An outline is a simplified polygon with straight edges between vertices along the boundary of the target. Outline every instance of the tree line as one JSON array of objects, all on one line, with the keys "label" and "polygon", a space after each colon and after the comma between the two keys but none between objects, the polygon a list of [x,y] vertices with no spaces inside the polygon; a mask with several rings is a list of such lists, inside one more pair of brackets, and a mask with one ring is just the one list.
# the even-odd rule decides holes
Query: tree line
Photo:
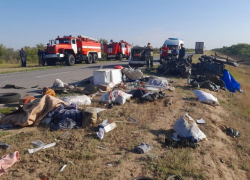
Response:
[{"label": "tree line", "polygon": [[[20,49],[15,50],[12,48],[8,48],[6,47],[2,44],[0,44],[0,64],[4,64],[5,63],[9,64],[20,63],[20,53],[19,55]],[[34,47],[24,46],[26,54],[27,62],[38,62],[38,57],[37,55],[38,49],[44,50],[47,47],[44,44],[40,43],[41,44],[36,44],[36,46]]]},{"label": "tree line", "polygon": [[232,55],[241,55],[250,57],[250,44],[242,43],[238,43],[240,44],[233,45],[229,47],[225,46],[224,46],[221,48],[216,48],[212,50],[218,52],[219,52]]}]

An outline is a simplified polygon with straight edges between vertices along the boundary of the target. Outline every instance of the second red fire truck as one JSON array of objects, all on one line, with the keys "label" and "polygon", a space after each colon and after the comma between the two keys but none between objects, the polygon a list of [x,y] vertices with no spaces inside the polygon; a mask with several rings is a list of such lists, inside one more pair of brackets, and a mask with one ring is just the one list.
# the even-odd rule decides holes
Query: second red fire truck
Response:
[{"label": "second red fire truck", "polygon": [[72,66],[73,65],[77,62],[82,63],[80,62],[84,61],[88,64],[93,63],[97,63],[98,59],[102,58],[101,57],[101,45],[98,41],[98,40],[84,36],[81,36],[81,35],[76,38],[70,35],[68,36],[58,37],[54,40],[50,40],[45,52],[46,53],[45,57],[46,59],[47,65],[55,65],[57,61],[62,62],[66,61],[65,62],[68,66]]},{"label": "second red fire truck", "polygon": [[121,40],[123,41],[118,42],[114,42],[111,40],[112,41],[108,44],[105,44],[104,47],[104,51],[106,54],[106,56],[107,60],[114,59],[118,60],[122,60],[124,58],[128,59],[130,55],[131,49],[131,45],[125,41]]}]

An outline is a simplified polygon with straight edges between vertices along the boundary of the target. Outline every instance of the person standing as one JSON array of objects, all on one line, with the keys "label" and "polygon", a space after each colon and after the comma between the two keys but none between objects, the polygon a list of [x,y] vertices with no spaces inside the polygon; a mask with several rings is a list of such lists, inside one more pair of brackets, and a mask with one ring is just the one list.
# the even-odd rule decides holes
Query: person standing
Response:
[{"label": "person standing", "polygon": [[174,48],[173,46],[172,53],[172,57],[173,59],[177,59],[178,57],[178,53],[177,46],[175,46]]},{"label": "person standing", "polygon": [[37,53],[39,61],[39,66],[42,66],[42,52],[39,48],[38,50],[38,53]]},{"label": "person standing", "polygon": [[183,59],[185,56],[186,51],[183,44],[181,44],[181,48],[179,52],[179,59]]},{"label": "person standing", "polygon": [[164,44],[161,50],[162,50],[162,56],[161,54],[162,58],[161,56],[162,59],[167,59],[168,55],[168,53],[169,49],[166,44]]},{"label": "person standing", "polygon": [[46,60],[45,55],[45,51],[41,51],[42,65],[44,68]]},{"label": "person standing", "polygon": [[23,47],[22,47],[20,51],[20,53],[21,63],[22,67],[26,67],[26,54]]},{"label": "person standing", "polygon": [[146,49],[146,65],[147,71],[149,69],[149,65],[150,63],[150,67],[153,68],[153,55],[152,57],[153,53],[153,49],[151,45],[149,44],[151,43],[148,43]]}]

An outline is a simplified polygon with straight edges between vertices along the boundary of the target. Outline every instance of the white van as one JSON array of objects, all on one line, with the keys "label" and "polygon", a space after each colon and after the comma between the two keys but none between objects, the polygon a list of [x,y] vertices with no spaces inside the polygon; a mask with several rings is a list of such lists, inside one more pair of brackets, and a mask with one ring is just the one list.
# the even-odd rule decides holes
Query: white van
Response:
[{"label": "white van", "polygon": [[[178,38],[169,38],[166,40],[165,41],[163,45],[166,44],[169,49],[169,50],[168,54],[171,55],[171,52],[174,46],[175,48],[177,46],[178,47],[178,51],[179,51],[181,47],[180,46],[180,45],[185,43],[184,42],[183,40],[179,40]],[[162,50],[161,53],[159,54],[162,54]]]}]

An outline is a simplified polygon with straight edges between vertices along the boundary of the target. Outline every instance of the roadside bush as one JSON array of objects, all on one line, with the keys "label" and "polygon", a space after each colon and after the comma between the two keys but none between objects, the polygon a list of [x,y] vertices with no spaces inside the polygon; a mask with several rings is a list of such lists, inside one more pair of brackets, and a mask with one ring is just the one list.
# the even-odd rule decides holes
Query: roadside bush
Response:
[{"label": "roadside bush", "polygon": [[[2,44],[0,44],[0,64],[9,63],[7,64],[12,64],[19,63],[20,61],[20,55],[19,53],[20,49],[15,50],[12,48],[8,48],[6,47]],[[25,46],[25,50],[27,59],[27,62],[38,62],[38,57],[37,55],[38,49],[45,49],[46,46],[41,43],[39,44],[37,44],[36,47],[33,47]]]},{"label": "roadside bush", "polygon": [[222,48],[218,48],[212,50],[214,51],[224,53],[232,55],[241,55],[250,57],[250,44],[242,43],[238,43],[240,44],[233,45],[229,47],[225,46],[223,46]]}]

